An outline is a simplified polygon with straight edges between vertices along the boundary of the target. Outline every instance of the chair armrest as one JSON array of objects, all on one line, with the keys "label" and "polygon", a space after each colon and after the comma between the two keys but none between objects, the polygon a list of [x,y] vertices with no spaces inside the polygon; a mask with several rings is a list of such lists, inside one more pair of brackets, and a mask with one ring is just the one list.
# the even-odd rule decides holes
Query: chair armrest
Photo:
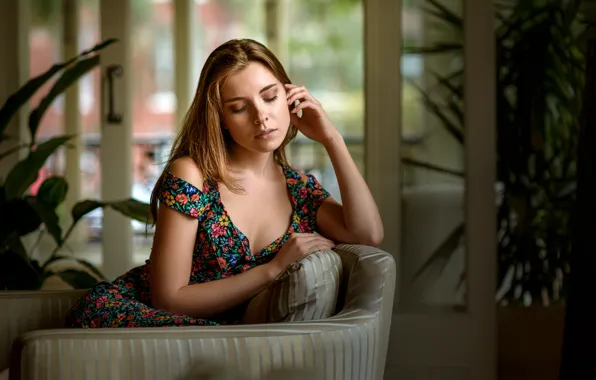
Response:
[{"label": "chair armrest", "polygon": [[98,380],[109,378],[119,378],[169,380],[192,377],[192,368],[201,363],[245,369],[256,379],[261,379],[272,369],[293,367],[323,371],[325,380],[344,380],[349,372],[362,373],[357,379],[382,379],[375,376],[378,371],[375,365],[378,354],[376,333],[378,329],[375,317],[361,315],[330,321],[240,326],[234,326],[94,329],[64,329],[40,330],[26,333],[14,342],[10,370],[11,379],[36,380],[73,380],[77,379]]},{"label": "chair armrest", "polygon": [[65,291],[6,291],[0,292],[0,371],[8,367],[10,349],[13,341],[23,333],[35,330],[62,327],[65,315],[75,301],[84,294],[86,290],[69,290]]},{"label": "chair armrest", "polygon": [[57,379],[64,380],[84,378],[90,380],[109,378],[176,379],[193,378],[193,367],[205,364],[231,366],[241,369],[251,378],[263,379],[272,369],[285,368],[310,369],[317,373],[316,379],[335,380],[351,379],[382,380],[387,349],[395,283],[395,263],[391,255],[379,249],[363,246],[341,245],[335,248],[344,263],[345,286],[343,307],[334,317],[316,321],[251,325],[146,328],[88,329],[60,329],[31,331],[22,335],[14,342],[10,379],[45,380]]}]

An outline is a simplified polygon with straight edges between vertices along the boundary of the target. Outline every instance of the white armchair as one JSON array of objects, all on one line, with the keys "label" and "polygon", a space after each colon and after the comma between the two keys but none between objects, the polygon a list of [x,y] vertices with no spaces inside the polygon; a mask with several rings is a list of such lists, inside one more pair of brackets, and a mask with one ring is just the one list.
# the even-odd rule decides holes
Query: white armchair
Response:
[{"label": "white armchair", "polygon": [[392,255],[377,248],[352,245],[340,245],[335,249],[342,259],[344,273],[338,311],[333,317],[316,321],[304,322],[206,327],[87,329],[61,329],[62,318],[74,301],[81,295],[83,291],[0,292],[0,369],[10,366],[10,378],[27,380],[114,379],[171,379],[192,378],[193,368],[201,363],[235,367],[248,379],[263,379],[271,370],[297,368],[309,371],[311,379],[340,380],[382,380],[384,372],[395,287],[395,263]]}]

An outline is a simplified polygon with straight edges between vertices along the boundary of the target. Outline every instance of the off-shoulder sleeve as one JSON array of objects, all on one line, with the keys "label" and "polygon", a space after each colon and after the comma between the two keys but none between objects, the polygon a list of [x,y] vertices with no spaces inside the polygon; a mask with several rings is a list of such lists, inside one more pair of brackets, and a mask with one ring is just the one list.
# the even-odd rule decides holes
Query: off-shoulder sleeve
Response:
[{"label": "off-shoulder sleeve", "polygon": [[329,192],[323,188],[323,187],[312,173],[303,176],[302,186],[299,191],[299,201],[301,212],[306,219],[310,230],[313,231],[316,229],[316,219],[318,211],[323,202],[330,196]]},{"label": "off-shoulder sleeve", "polygon": [[159,197],[159,201],[166,206],[190,216],[200,219],[209,204],[209,199],[208,194],[206,194],[193,185],[167,171],[165,173],[165,179],[160,189]]},{"label": "off-shoulder sleeve", "polygon": [[318,209],[323,202],[330,196],[329,192],[323,188],[323,187],[319,182],[314,175],[308,173],[307,180],[305,186],[307,193],[307,199],[309,204]]}]

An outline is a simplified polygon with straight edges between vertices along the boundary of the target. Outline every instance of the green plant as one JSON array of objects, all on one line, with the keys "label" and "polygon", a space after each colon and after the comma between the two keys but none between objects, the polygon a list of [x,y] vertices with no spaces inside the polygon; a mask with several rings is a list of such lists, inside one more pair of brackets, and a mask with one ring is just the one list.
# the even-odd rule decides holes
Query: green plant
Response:
[{"label": "green plant", "polygon": [[[584,37],[590,26],[582,18],[580,10],[581,0],[561,1],[500,0],[495,3],[497,141],[497,219],[499,300],[527,305],[538,300],[545,304],[563,299],[566,287],[571,245],[570,224],[571,205],[575,196],[576,148],[585,72]],[[465,145],[463,66],[446,75],[434,74],[436,85],[420,90],[423,103],[437,118],[454,139]],[[460,225],[446,239],[419,270],[416,277],[435,266],[445,267],[465,231],[464,225]],[[429,15],[456,29],[459,36],[463,35],[463,18],[436,0],[425,0],[426,10]],[[464,47],[461,40],[444,41],[432,46],[406,48],[405,54],[449,54],[462,56]],[[432,163],[418,161],[410,157],[404,157],[404,164],[464,177],[463,173]]]},{"label": "green plant", "polygon": [[[13,147],[0,152],[0,160],[4,160],[11,156],[26,150],[25,158],[19,161],[9,169],[5,179],[0,179],[0,289],[38,289],[49,276],[56,275],[75,288],[89,287],[104,277],[98,269],[84,260],[76,260],[90,271],[68,268],[55,271],[49,266],[60,260],[71,259],[60,252],[75,226],[84,215],[100,207],[110,207],[131,218],[142,221],[151,222],[148,205],[129,198],[113,202],[102,202],[95,200],[83,200],[75,204],[70,212],[72,217],[72,225],[63,233],[57,211],[64,203],[68,189],[68,182],[62,176],[53,176],[44,181],[35,195],[27,193],[30,186],[37,180],[39,171],[50,156],[75,136],[67,135],[54,137],[46,141],[37,141],[36,136],[40,122],[45,112],[56,98],[79,79],[100,63],[98,51],[117,41],[109,39],[63,63],[56,64],[42,74],[32,79],[7,99],[0,111],[0,142],[11,142],[5,131],[14,116],[44,84],[54,77],[60,74],[47,94],[30,113],[28,123],[31,142],[25,143],[12,141]],[[57,246],[43,263],[32,257],[25,247],[22,237],[36,231],[50,234]],[[88,274],[93,273],[97,278]]]}]

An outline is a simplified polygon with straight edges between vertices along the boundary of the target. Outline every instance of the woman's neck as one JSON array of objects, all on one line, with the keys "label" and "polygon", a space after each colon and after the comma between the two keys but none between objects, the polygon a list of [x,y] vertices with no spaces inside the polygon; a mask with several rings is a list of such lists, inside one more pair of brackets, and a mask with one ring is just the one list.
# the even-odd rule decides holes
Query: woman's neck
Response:
[{"label": "woman's neck", "polygon": [[232,175],[241,177],[245,177],[248,175],[252,177],[268,177],[275,173],[279,170],[278,165],[275,160],[273,152],[263,153],[250,152],[245,150],[236,149],[232,149],[230,153],[230,159],[228,167]]}]

